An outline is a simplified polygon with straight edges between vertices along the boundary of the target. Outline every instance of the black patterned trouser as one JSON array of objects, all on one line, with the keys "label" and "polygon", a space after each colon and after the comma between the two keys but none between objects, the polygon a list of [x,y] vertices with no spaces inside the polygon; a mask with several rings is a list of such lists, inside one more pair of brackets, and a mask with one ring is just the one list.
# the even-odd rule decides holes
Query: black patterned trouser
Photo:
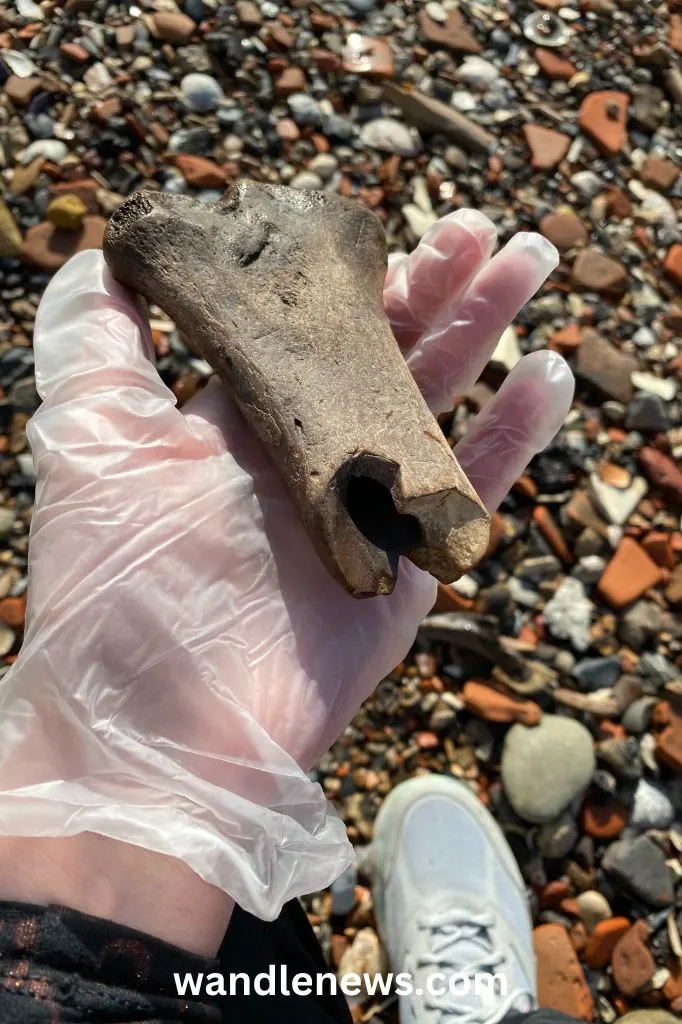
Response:
[{"label": "black patterned trouser", "polygon": [[[173,975],[241,974],[252,980],[273,964],[286,964],[289,979],[298,973],[314,976],[329,970],[303,910],[296,901],[287,905],[277,921],[266,924],[236,909],[217,959],[209,960],[198,957],[135,931],[63,908],[0,902],[0,1024],[205,1024],[350,1024],[350,1015],[343,995],[299,996],[294,995],[250,996],[239,994],[211,998],[203,995],[178,998]],[[528,1015],[510,1014],[504,1024],[571,1024],[571,1019],[555,1012],[542,1010]]]}]

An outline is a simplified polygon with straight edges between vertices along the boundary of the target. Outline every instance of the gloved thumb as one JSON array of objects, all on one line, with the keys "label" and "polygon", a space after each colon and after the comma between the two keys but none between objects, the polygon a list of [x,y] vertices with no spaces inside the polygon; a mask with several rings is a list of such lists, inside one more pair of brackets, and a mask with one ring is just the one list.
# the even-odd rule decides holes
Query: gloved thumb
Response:
[{"label": "gloved thumb", "polygon": [[169,441],[174,432],[184,431],[182,418],[175,405],[175,397],[162,381],[155,368],[149,326],[141,304],[111,276],[100,250],[90,250],[77,254],[51,279],[37,312],[34,340],[35,373],[38,391],[44,401],[29,427],[29,438],[36,458],[44,451],[78,451],[89,455],[94,446],[121,445],[127,447],[157,441],[163,434]]},{"label": "gloved thumb", "polygon": [[56,274],[47,287],[37,313],[34,344],[37,389],[43,399],[63,400],[61,389],[67,388],[70,397],[106,388],[134,387],[143,389],[174,403],[175,399],[156,372],[149,328],[142,305],[110,275],[101,250],[87,250],[76,255]]}]

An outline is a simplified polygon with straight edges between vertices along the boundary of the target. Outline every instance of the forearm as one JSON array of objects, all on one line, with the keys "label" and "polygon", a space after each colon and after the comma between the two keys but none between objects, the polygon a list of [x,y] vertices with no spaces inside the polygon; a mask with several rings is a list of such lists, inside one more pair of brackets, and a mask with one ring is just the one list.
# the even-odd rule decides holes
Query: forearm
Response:
[{"label": "forearm", "polygon": [[173,979],[176,974],[182,979],[217,971],[218,960],[199,957],[137,931],[106,920],[59,907],[44,907],[22,903],[0,902],[0,1020],[14,1024],[54,1024],[56,1020],[82,1024],[94,1021],[124,1022],[134,1020],[140,1024],[219,1024],[222,1015],[216,1003],[202,994],[193,997],[191,992],[178,993]]},{"label": "forearm", "polygon": [[68,908],[140,931],[200,956],[215,956],[224,935],[234,906],[233,900],[222,891],[205,882],[180,860],[91,833],[65,838],[0,838],[0,900]]}]

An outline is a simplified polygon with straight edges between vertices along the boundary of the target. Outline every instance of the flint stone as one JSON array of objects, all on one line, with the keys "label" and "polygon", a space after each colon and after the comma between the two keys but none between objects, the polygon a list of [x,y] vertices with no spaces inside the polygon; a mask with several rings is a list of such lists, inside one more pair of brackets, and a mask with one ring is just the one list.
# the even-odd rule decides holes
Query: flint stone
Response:
[{"label": "flint stone", "polygon": [[664,855],[660,847],[647,836],[641,836],[635,839],[626,839],[615,842],[608,847],[602,861],[602,866],[615,884],[622,890],[633,895],[652,908],[668,907],[673,901],[673,885],[670,871],[666,865]]}]

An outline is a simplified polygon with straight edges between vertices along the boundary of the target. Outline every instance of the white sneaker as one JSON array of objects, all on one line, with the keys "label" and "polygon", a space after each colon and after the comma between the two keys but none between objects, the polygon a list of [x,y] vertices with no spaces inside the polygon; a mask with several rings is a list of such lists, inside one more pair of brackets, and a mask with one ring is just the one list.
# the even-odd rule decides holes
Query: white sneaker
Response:
[{"label": "white sneaker", "polygon": [[[470,789],[453,779],[434,775],[407,780],[390,793],[377,816],[374,837],[374,897],[377,921],[394,973],[409,972],[414,992],[400,997],[401,1024],[495,1024],[510,1011],[529,1012],[537,1007],[531,925],[523,882],[513,854],[496,822]],[[456,977],[454,995],[448,979]]]}]

